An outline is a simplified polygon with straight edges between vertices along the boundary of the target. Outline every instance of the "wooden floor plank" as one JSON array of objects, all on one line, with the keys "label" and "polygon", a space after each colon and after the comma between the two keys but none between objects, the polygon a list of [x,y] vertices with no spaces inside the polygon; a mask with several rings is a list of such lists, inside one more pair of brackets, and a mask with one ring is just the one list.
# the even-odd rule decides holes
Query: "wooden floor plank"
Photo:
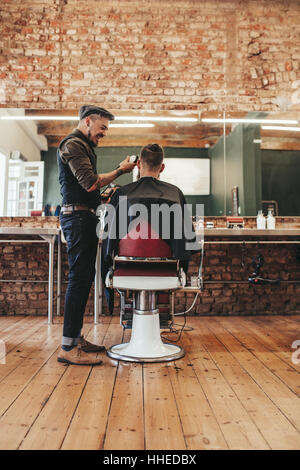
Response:
[{"label": "wooden floor plank", "polygon": [[117,373],[116,381],[113,394],[111,406],[106,433],[104,445],[104,450],[144,450],[144,427],[143,404],[143,368],[142,364],[134,363],[128,363],[120,361]]},{"label": "wooden floor plank", "polygon": [[168,367],[167,370],[169,374],[177,405],[182,425],[185,440],[187,445],[187,449],[209,450],[214,449],[228,449],[227,445],[219,425],[214,415],[214,412],[203,390],[200,382],[193,368],[189,354],[185,354],[187,356],[175,362],[174,367]]},{"label": "wooden floor plank", "polygon": [[[83,450],[95,450],[103,448],[104,441],[107,423],[114,386],[118,362],[111,359],[103,354],[103,366],[94,366],[88,379],[81,397],[61,447],[64,450],[72,450],[76,449]],[[121,341],[122,331],[120,325],[111,323],[105,333],[103,344],[108,347]]]},{"label": "wooden floor plank", "polygon": [[28,433],[20,447],[21,450],[52,450],[59,449],[81,394],[84,385],[90,372],[91,368],[87,367],[69,366],[66,372],[61,379],[52,395]]},{"label": "wooden floor plank", "polygon": [[186,446],[180,420],[168,371],[168,367],[174,367],[174,365],[167,363],[148,363],[144,365],[144,405],[145,427],[145,446],[146,450],[156,450],[160,449],[169,450],[185,450]]},{"label": "wooden floor plank", "polygon": [[[0,419],[1,436],[0,445],[0,449],[8,449],[13,450],[19,446],[35,420],[48,400],[60,379],[67,369],[57,362],[57,351],[55,351],[43,367],[32,380],[7,411]],[[60,348],[58,340],[57,345]]]},{"label": "wooden floor plank", "polygon": [[218,339],[237,361],[244,370],[265,394],[277,409],[277,417],[279,411],[287,419],[290,425],[290,439],[287,445],[300,445],[300,433],[295,429],[299,428],[300,423],[299,418],[299,406],[298,399],[295,394],[276,377],[262,364],[253,355],[225,330],[213,319],[210,319],[209,323],[206,319],[202,322],[215,334]]},{"label": "wooden floor plank", "polygon": [[238,362],[221,342],[215,336],[206,325],[210,324],[211,319],[207,319],[202,317],[199,322],[196,321],[198,332],[198,341],[201,340],[226,380],[229,384],[255,424],[257,428],[272,449],[296,449],[299,444],[299,434],[291,424],[266,395],[258,385],[241,366]]},{"label": "wooden floor plank", "polygon": [[266,316],[254,318],[249,318],[250,321],[262,328],[268,333],[273,335],[275,340],[283,341],[285,344],[290,346],[293,341],[299,337],[299,329],[295,328],[295,326],[285,321],[285,320],[281,321],[277,316],[272,319]]},{"label": "wooden floor plank", "polygon": [[[34,334],[41,326],[46,323],[45,319],[40,317],[34,317],[32,318],[28,317],[24,317],[23,320],[17,321],[16,325],[11,324],[1,331],[0,335],[0,339],[6,343],[6,352],[9,352],[15,347],[29,336]],[[0,329],[2,324],[0,319]]]},{"label": "wooden floor plank", "polygon": [[[44,327],[32,338],[24,343],[21,352],[14,354],[19,354],[17,358],[17,365],[6,378],[0,382],[0,415],[1,416],[43,366],[47,361],[50,355],[52,355],[57,348],[61,334],[61,330],[59,325],[51,325],[51,327],[46,329]],[[10,365],[8,359],[8,366]]]},{"label": "wooden floor plank", "polygon": [[[213,352],[221,353],[223,363],[231,363],[231,355],[215,340],[209,331],[202,328],[199,331],[198,324],[195,330],[185,335],[185,345],[189,354],[190,360],[201,384],[212,409],[221,429],[227,444],[230,449],[268,449],[268,445],[232,387],[230,382],[224,377],[223,372],[213,359]],[[193,321],[192,325],[196,323]]]},{"label": "wooden floor plank", "polygon": [[41,319],[33,318],[31,322],[28,318],[26,323],[21,326],[17,327],[15,332],[8,332],[8,335],[3,335],[3,340],[5,343],[5,367],[0,367],[0,382],[21,362],[25,356],[29,354],[31,348],[25,347],[26,342],[28,339],[35,338],[39,331],[44,329],[42,325],[45,323]]},{"label": "wooden floor plank", "polygon": [[267,347],[252,334],[252,332],[247,331],[242,318],[240,322],[233,325],[231,319],[223,317],[216,320],[256,357],[263,364],[277,377],[293,391],[297,395],[299,395],[300,389],[300,376],[299,371],[289,365],[278,357]]},{"label": "wooden floor plank", "polygon": [[248,331],[255,337],[257,338],[276,355],[282,360],[293,368],[298,371],[300,367],[292,363],[291,358],[292,355],[291,344],[284,334],[278,332],[278,328],[274,330],[271,329],[269,325],[266,330],[265,326],[248,318],[244,318],[243,323]]},{"label": "wooden floor plank", "polygon": [[16,328],[18,324],[18,323],[22,323],[27,318],[28,321],[28,317],[22,316],[11,316],[13,315],[8,316],[4,315],[0,315],[0,338],[1,336],[3,331],[4,331],[10,327],[12,328]]},{"label": "wooden floor plank", "polygon": [[287,417],[300,432],[300,401],[298,396],[293,392],[275,375],[261,362],[255,357],[255,355],[244,346],[226,330],[221,326],[218,319],[213,319],[210,323],[210,328],[219,338],[222,337],[222,342],[231,352],[235,356],[239,362],[270,398]]},{"label": "wooden floor plank", "polygon": [[285,332],[288,331],[292,333],[296,331],[299,333],[300,321],[300,315],[294,316],[277,315],[273,317],[268,316],[264,316],[261,318],[265,321],[267,321],[273,326],[275,326],[280,325],[284,327]]},{"label": "wooden floor plank", "polygon": [[45,405],[54,389],[67,369],[62,367],[57,361],[57,353],[55,351],[41,370],[32,380],[0,419],[0,427],[1,431],[0,450],[14,450],[18,448],[28,432],[33,423]]},{"label": "wooden floor plank", "polygon": [[292,343],[296,340],[300,340],[300,323],[298,323],[293,320],[286,319],[281,316],[274,321],[271,321],[266,318],[263,319],[263,324],[265,328],[270,329],[271,332],[275,332],[275,337],[279,336],[279,338],[284,338],[288,346],[291,347]]},{"label": "wooden floor plank", "polygon": [[287,316],[280,316],[280,317],[282,321],[285,320],[285,322],[299,328],[300,326],[300,315],[289,315]]},{"label": "wooden floor plank", "polygon": [[[7,357],[8,353],[17,347],[21,343],[29,336],[34,333],[38,330],[42,323],[40,318],[34,318],[24,317],[16,321],[15,325],[14,322],[4,323],[2,317],[0,320],[0,330],[1,328],[0,337],[1,346],[0,351],[0,363],[2,364],[7,362]],[[6,373],[7,369],[2,369],[2,378],[4,371]],[[0,375],[0,381],[1,379],[1,373]]]},{"label": "wooden floor plank", "polygon": [[[22,450],[55,450],[60,448],[85,384],[91,370],[91,366],[78,366],[72,365],[68,366],[61,364],[62,368],[68,368],[62,376],[56,387],[27,434],[19,448]],[[84,331],[87,332],[92,327],[85,324]]]}]

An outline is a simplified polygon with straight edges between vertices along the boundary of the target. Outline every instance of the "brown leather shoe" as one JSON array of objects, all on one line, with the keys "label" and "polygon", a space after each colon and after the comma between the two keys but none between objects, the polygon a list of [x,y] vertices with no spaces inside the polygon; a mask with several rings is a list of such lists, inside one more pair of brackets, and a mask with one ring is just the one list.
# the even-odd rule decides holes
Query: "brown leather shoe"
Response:
[{"label": "brown leather shoe", "polygon": [[79,347],[77,346],[68,351],[61,349],[57,358],[58,362],[77,365],[89,365],[89,366],[102,364],[102,360],[90,354],[89,355],[82,350],[80,346]]},{"label": "brown leather shoe", "polygon": [[84,352],[88,353],[99,352],[103,352],[107,349],[105,347],[101,345],[97,345],[93,344],[88,341],[82,336],[79,339],[78,344]]}]

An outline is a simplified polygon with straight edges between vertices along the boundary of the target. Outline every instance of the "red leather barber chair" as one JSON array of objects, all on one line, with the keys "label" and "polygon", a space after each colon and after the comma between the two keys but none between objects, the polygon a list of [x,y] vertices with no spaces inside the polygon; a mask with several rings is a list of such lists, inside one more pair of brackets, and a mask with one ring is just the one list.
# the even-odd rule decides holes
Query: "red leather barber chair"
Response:
[{"label": "red leather barber chair", "polygon": [[160,326],[159,311],[157,307],[157,300],[158,292],[176,290],[185,285],[185,274],[179,267],[179,261],[172,258],[171,250],[167,243],[156,235],[148,224],[140,226],[140,237],[135,239],[129,234],[119,242],[118,254],[113,261],[113,267],[106,279],[106,285],[117,290],[121,293],[128,290],[133,292],[133,313],[131,338],[129,342],[112,346],[106,351],[109,357],[120,360],[139,362],[158,362],[175,360],[184,356],[184,350],[180,346],[163,342],[160,333]]}]

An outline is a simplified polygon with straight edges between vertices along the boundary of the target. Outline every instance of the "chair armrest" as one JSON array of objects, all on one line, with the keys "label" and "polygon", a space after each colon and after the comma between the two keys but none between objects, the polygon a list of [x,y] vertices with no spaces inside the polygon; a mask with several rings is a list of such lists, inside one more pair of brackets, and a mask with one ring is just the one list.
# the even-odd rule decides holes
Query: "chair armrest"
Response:
[{"label": "chair armrest", "polygon": [[107,273],[106,275],[105,282],[105,286],[108,288],[113,288],[113,268],[111,267]]}]

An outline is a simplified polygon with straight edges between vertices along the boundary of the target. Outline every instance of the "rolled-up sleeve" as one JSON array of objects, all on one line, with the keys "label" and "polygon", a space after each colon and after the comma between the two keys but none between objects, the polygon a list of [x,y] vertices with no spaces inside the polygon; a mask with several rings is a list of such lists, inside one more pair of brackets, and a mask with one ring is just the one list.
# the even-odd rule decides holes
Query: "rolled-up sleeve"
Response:
[{"label": "rolled-up sleeve", "polygon": [[83,145],[78,142],[66,142],[60,150],[60,156],[63,162],[69,165],[70,169],[80,185],[88,192],[94,185],[96,190],[99,179],[98,175],[94,172],[89,158]]}]

